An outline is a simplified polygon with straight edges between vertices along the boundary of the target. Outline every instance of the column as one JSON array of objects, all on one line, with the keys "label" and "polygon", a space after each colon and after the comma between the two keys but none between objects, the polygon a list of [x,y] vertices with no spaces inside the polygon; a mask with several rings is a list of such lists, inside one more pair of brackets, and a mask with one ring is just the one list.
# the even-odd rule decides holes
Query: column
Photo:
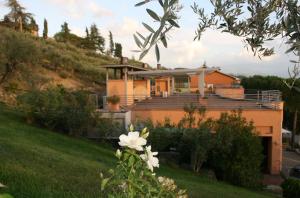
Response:
[{"label": "column", "polygon": [[129,104],[128,103],[128,68],[126,67],[124,68],[125,72],[124,70],[124,75],[125,89],[125,105]]},{"label": "column", "polygon": [[204,91],[205,87],[205,70],[202,70],[199,75],[198,86],[201,97],[205,97],[205,89]]},{"label": "column", "polygon": [[106,96],[109,96],[109,89],[108,85],[109,77],[108,68],[106,68]]},{"label": "column", "polygon": [[172,75],[172,93],[171,94],[173,95],[175,91],[175,79]]}]

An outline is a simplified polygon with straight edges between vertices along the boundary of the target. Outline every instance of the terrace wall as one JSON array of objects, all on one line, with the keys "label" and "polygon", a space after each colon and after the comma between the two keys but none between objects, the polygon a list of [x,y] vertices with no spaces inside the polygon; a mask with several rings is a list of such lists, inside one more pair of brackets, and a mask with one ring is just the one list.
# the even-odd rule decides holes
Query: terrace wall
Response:
[{"label": "terrace wall", "polygon": [[[258,135],[262,137],[269,137],[271,141],[269,145],[270,151],[269,160],[269,172],[272,174],[279,174],[281,170],[282,154],[282,138],[281,134],[283,115],[283,110],[255,109],[247,109],[242,111],[242,116],[246,118],[248,121],[252,121],[254,125]],[[164,122],[165,118],[169,118],[172,122],[176,124],[184,117],[185,113],[182,109],[155,109],[153,110],[136,110],[132,111],[132,122],[140,120],[145,120],[150,119],[154,124],[158,122]],[[206,118],[218,119],[222,112],[230,112],[229,110],[215,109],[211,110],[209,108],[206,112]]]}]

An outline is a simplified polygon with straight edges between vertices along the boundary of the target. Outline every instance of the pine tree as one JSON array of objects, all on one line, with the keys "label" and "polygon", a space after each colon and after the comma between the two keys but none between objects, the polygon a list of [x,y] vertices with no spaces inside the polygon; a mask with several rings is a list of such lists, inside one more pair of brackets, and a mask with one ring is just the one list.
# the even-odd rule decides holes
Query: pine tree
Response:
[{"label": "pine tree", "polygon": [[112,55],[114,54],[115,46],[113,39],[113,36],[111,31],[109,31],[109,41],[110,43],[109,54]]},{"label": "pine tree", "polygon": [[122,45],[119,43],[115,43],[115,51],[114,56],[117,57],[121,58],[122,56]]},{"label": "pine tree", "polygon": [[61,27],[61,32],[67,35],[69,35],[71,31],[70,30],[68,26],[68,24],[69,23],[65,22],[64,23]]},{"label": "pine tree", "polygon": [[32,14],[30,13],[25,12],[25,8],[21,6],[19,2],[16,0],[7,0],[6,6],[10,8],[10,11],[7,16],[13,21],[15,29],[19,29],[20,32],[23,32],[23,27],[27,25],[28,25],[28,21],[32,18]]},{"label": "pine tree", "polygon": [[48,23],[46,19],[44,19],[44,27],[43,34],[43,38],[46,39],[48,38]]},{"label": "pine tree", "polygon": [[101,51],[99,52],[104,53],[105,49],[105,39],[101,36],[99,31],[96,25],[94,23],[92,26],[91,24],[90,31],[90,40],[93,45],[91,49],[95,50],[96,51]]}]

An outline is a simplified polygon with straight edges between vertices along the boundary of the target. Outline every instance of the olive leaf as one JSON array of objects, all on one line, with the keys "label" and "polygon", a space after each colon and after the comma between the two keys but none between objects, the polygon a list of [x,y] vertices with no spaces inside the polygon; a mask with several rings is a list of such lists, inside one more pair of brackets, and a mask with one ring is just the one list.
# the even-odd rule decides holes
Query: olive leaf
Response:
[{"label": "olive leaf", "polygon": [[156,57],[158,63],[160,60],[160,53],[158,45],[156,43],[155,47]]},{"label": "olive leaf", "polygon": [[160,21],[160,17],[153,11],[150,9],[146,9],[146,10],[151,17],[157,21]]}]

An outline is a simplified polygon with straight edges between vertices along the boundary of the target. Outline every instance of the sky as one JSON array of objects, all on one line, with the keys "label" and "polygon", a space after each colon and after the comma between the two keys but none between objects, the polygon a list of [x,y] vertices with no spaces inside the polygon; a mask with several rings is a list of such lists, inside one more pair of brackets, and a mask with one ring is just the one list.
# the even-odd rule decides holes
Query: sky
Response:
[{"label": "sky", "polygon": [[[209,11],[212,9],[208,0],[181,0],[183,7],[180,14],[179,24],[181,28],[171,32],[168,42],[168,48],[161,48],[161,59],[160,63],[167,68],[196,68],[202,66],[205,61],[208,67],[220,67],[224,72],[237,75],[246,75],[248,76],[256,74],[263,75],[275,75],[285,77],[288,75],[288,67],[292,66],[289,60],[293,57],[284,53],[287,47],[281,39],[274,40],[269,44],[275,47],[276,54],[261,60],[257,57],[254,57],[252,52],[247,50],[241,38],[235,37],[226,33],[221,33],[216,30],[207,30],[200,41],[193,41],[198,22],[197,17],[193,12],[190,6],[196,1],[202,7]],[[44,17],[48,22],[49,35],[52,36],[61,29],[61,24],[67,21],[72,32],[80,36],[84,36],[86,27],[94,23],[98,26],[102,35],[108,40],[108,34],[111,30],[114,37],[114,41],[122,44],[123,48],[123,56],[138,58],[138,54],[131,51],[137,49],[132,35],[137,31],[144,33],[146,32],[141,23],[146,21],[150,26],[155,25],[144,9],[148,7],[159,12],[161,8],[159,7],[157,2],[154,1],[143,7],[134,7],[135,4],[142,0],[18,0],[26,8],[28,12],[33,13],[36,20],[40,28],[39,34],[42,35]],[[154,48],[142,61],[154,66],[156,65],[156,60]],[[0,0],[0,19],[9,11],[5,6],[6,0]],[[108,41],[106,46],[108,47]]]}]

